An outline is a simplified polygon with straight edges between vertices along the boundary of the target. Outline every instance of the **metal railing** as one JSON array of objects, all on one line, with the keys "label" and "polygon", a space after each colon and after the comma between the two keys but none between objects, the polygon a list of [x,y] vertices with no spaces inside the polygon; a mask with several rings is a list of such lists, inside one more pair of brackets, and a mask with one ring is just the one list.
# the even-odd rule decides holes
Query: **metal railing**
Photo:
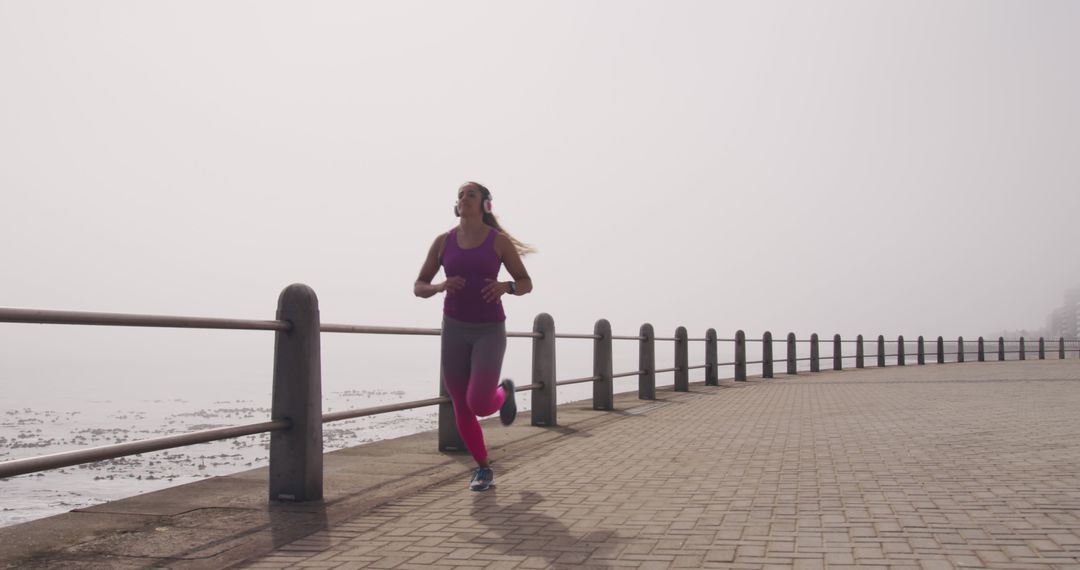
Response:
[{"label": "metal railing", "polygon": [[[324,333],[439,336],[442,329],[332,324],[320,323],[317,296],[309,287],[295,283],[280,293],[276,320],[257,320],[0,308],[0,322],[21,323],[275,331],[272,407],[269,421],[57,453],[0,462],[0,478],[261,433],[270,433],[269,499],[274,500],[309,501],[323,498],[322,426],[326,423],[439,405],[438,450],[445,451],[465,450],[454,424],[452,404],[440,384],[440,397],[322,414],[320,336]],[[689,338],[685,327],[678,327],[672,337],[656,337],[652,324],[642,324],[637,335],[614,335],[607,319],[597,320],[592,333],[556,333],[553,318],[544,312],[535,318],[532,332],[508,332],[507,337],[532,339],[532,383],[516,387],[516,391],[532,391],[531,425],[557,426],[556,387],[593,383],[593,410],[613,410],[615,379],[638,376],[638,399],[656,399],[656,374],[674,373],[674,391],[689,392],[689,370],[705,369],[705,385],[719,385],[719,366],[733,366],[735,382],[747,381],[747,366],[761,364],[761,378],[774,378],[774,364],[785,363],[787,374],[798,374],[798,362],[809,362],[810,372],[821,371],[820,336],[800,340],[792,333],[775,341],[767,330],[760,339],[748,339],[741,329],[731,338],[718,338],[715,329],[708,329],[704,337]],[[556,381],[555,358],[557,338],[593,341],[593,375]],[[844,361],[854,359],[856,368],[865,368],[867,358],[862,334],[846,341],[833,335],[832,370],[842,370]],[[614,340],[638,342],[637,370],[614,373],[612,344]],[[885,336],[877,336],[875,353],[877,366],[884,367],[889,358],[904,366],[910,343],[898,336],[895,353],[887,353]],[[949,341],[936,337],[936,362],[945,364],[948,355],[963,363],[966,355],[964,337]],[[1018,354],[1020,360],[1026,360],[1026,339],[1009,340],[997,338],[997,361],[1006,360],[1006,354]],[[656,341],[674,343],[673,367],[656,368]],[[689,342],[705,343],[705,364],[690,366],[688,357]],[[1058,357],[1064,360],[1068,342],[1080,357],[1080,341],[1058,338]],[[718,343],[732,344],[734,361],[718,362]],[[925,339],[921,335],[914,345],[918,365],[926,364]],[[761,344],[761,359],[747,360],[746,344]],[[978,362],[986,361],[986,342],[979,336],[976,353]],[[786,343],[785,358],[773,358],[773,344]],[[810,343],[810,357],[798,357],[797,344]],[[1046,339],[1038,338],[1038,359],[1045,359]],[[843,345],[855,344],[855,354],[844,354]],[[952,352],[945,352],[946,342],[957,346]],[[1017,344],[1017,350],[1006,350],[1006,343]]]}]

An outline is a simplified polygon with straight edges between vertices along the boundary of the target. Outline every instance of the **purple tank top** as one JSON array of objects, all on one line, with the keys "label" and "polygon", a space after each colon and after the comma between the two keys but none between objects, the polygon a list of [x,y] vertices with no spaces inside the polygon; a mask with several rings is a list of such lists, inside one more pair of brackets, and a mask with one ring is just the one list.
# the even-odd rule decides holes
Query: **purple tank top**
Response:
[{"label": "purple tank top", "polygon": [[481,291],[488,283],[486,279],[496,280],[501,266],[501,261],[494,248],[497,231],[491,228],[488,235],[480,246],[468,249],[458,247],[455,228],[450,230],[447,236],[442,261],[446,277],[459,276],[466,278],[464,287],[456,292],[446,294],[444,301],[444,314],[449,317],[461,321],[476,323],[503,322],[506,318],[500,301],[490,303],[484,300]]}]

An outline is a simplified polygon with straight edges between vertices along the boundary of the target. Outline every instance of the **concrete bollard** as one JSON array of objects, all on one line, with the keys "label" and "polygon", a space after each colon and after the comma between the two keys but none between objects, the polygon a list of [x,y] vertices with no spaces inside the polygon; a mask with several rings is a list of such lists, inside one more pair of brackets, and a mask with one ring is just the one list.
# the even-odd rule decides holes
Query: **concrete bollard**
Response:
[{"label": "concrete bollard", "polygon": [[962,336],[959,336],[957,343],[957,362],[961,363],[965,362],[964,345],[964,341]]},{"label": "concrete bollard", "polygon": [[289,419],[292,423],[289,429],[272,431],[270,438],[269,495],[271,501],[315,501],[323,499],[323,461],[320,318],[317,296],[311,288],[302,284],[294,284],[285,288],[279,296],[276,319],[291,323],[288,331],[276,331],[273,376],[271,420]]},{"label": "concrete bollard", "polygon": [[981,335],[977,340],[977,362],[985,362],[985,350],[984,339]]},{"label": "concrete bollard", "polygon": [[925,342],[924,338],[921,334],[917,339],[917,365],[925,365]]},{"label": "concrete bollard", "polygon": [[1059,359],[1065,359],[1065,346],[1064,339],[1063,337],[1059,337]]},{"label": "concrete bollard", "polygon": [[945,362],[944,357],[944,341],[942,336],[938,336],[936,341],[937,357],[937,363],[942,364]]},{"label": "concrete bollard", "polygon": [[842,342],[840,334],[834,334],[833,341],[833,369],[837,371],[842,370],[843,366],[842,357]]},{"label": "concrete bollard", "polygon": [[557,426],[556,343],[554,322],[552,316],[546,313],[540,313],[534,320],[533,332],[541,334],[540,338],[533,338],[532,347],[532,384],[542,384],[542,387],[532,392],[532,403],[531,426]]},{"label": "concrete bollard", "polygon": [[639,354],[639,400],[656,400],[655,385],[655,336],[653,326],[647,322],[640,327]]},{"label": "concrete bollard", "polygon": [[593,347],[593,376],[599,378],[593,382],[593,410],[613,410],[613,396],[612,329],[609,321],[600,318],[594,325],[594,334],[599,338],[594,338]]},{"label": "concrete bollard", "polygon": [[856,368],[861,369],[865,367],[864,339],[862,334],[857,335],[856,342]]},{"label": "concrete bollard", "polygon": [[762,341],[762,378],[773,378],[773,354],[772,337],[771,332],[767,331],[763,334]]},{"label": "concrete bollard", "polygon": [[1045,360],[1045,342],[1044,337],[1039,337],[1038,342],[1038,360]]},{"label": "concrete bollard", "polygon": [[747,381],[746,339],[744,331],[738,330],[735,336],[735,381]]},{"label": "concrete bollard", "polygon": [[787,352],[786,357],[787,363],[786,370],[787,374],[793,375],[797,375],[796,338],[794,332],[790,332],[787,336]]},{"label": "concrete bollard", "polygon": [[998,361],[1005,361],[1005,342],[1003,337],[999,337],[998,342]]},{"label": "concrete bollard", "polygon": [[817,334],[813,333],[810,340],[811,347],[810,352],[810,362],[811,372],[820,372],[820,366],[819,343],[819,338]]},{"label": "concrete bollard", "polygon": [[897,364],[900,366],[905,366],[906,364],[904,339],[903,335],[899,335],[897,342]]},{"label": "concrete bollard", "polygon": [[883,335],[879,335],[877,338],[877,367],[885,367],[886,363],[885,352],[885,340]]},{"label": "concrete bollard", "polygon": [[706,379],[705,384],[708,386],[718,386],[718,360],[717,333],[715,329],[711,328],[706,331]]},{"label": "concrete bollard", "polygon": [[1019,360],[1026,360],[1026,352],[1025,339],[1021,336],[1019,339]]},{"label": "concrete bollard", "polygon": [[689,392],[688,335],[688,330],[681,326],[676,329],[675,335],[674,352],[674,366],[676,369],[674,372],[674,390],[677,392]]}]

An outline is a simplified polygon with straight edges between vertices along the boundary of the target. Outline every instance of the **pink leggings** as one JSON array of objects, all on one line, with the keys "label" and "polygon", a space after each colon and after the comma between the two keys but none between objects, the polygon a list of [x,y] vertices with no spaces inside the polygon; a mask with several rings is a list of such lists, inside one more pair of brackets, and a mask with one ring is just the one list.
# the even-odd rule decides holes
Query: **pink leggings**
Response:
[{"label": "pink leggings", "polygon": [[499,385],[502,362],[506,346],[506,332],[504,322],[486,323],[469,323],[444,317],[441,339],[441,358],[444,384],[453,404],[457,428],[467,448],[478,463],[486,461],[487,455],[482,430],[477,418],[493,414],[498,411],[505,400],[505,394]]}]

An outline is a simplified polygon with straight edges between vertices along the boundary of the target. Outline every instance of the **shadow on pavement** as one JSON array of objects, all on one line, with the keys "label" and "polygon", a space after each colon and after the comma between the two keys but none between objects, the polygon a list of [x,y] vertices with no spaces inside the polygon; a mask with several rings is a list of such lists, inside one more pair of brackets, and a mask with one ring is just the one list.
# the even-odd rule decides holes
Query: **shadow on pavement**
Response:
[{"label": "shadow on pavement", "polygon": [[[276,504],[272,504],[269,513],[269,523],[272,545],[276,549],[302,538],[308,537],[320,531],[329,528],[326,512],[325,505],[320,502],[315,508],[300,513],[292,512]],[[327,548],[331,545],[328,539],[326,546]]]},{"label": "shadow on pavement", "polygon": [[482,548],[495,550],[501,554],[512,556],[543,558],[551,568],[609,568],[608,560],[613,560],[625,546],[627,542],[616,539],[612,530],[595,530],[579,535],[572,532],[558,519],[545,513],[542,506],[544,499],[539,493],[529,491],[508,493],[500,497],[496,488],[484,493],[475,493],[471,515],[481,525],[485,526],[488,530],[471,537],[473,543]]}]

